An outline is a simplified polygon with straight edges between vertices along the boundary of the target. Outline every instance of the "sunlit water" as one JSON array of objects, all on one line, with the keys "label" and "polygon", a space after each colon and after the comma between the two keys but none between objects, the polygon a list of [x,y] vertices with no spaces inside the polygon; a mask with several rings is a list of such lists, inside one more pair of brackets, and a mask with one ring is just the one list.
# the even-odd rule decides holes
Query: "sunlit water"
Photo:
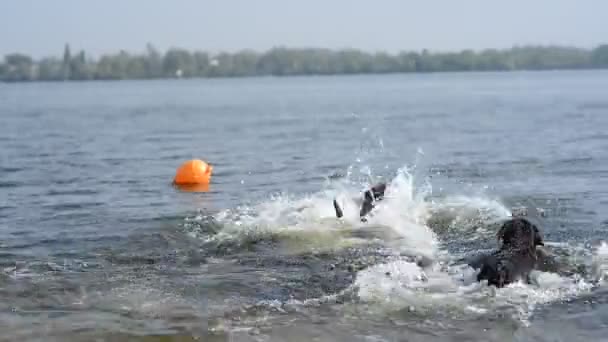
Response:
[{"label": "sunlit water", "polygon": [[[0,340],[74,340],[341,341],[551,341],[602,340],[608,333],[608,293],[603,282],[608,271],[608,247],[602,244],[607,232],[608,176],[608,72],[489,73],[123,82],[51,83],[0,85],[0,201]],[[548,246],[573,272],[562,274],[534,272],[532,285],[517,283],[499,290],[475,282],[475,272],[464,264],[465,257],[497,247],[494,234],[501,221],[523,207],[541,215],[541,229]],[[214,165],[213,181],[207,193],[184,192],[170,186],[178,164],[189,158],[204,158]],[[386,198],[366,225],[358,222],[357,198],[365,187],[380,180],[390,183]],[[345,208],[344,220],[335,219],[331,199],[336,198]]]}]

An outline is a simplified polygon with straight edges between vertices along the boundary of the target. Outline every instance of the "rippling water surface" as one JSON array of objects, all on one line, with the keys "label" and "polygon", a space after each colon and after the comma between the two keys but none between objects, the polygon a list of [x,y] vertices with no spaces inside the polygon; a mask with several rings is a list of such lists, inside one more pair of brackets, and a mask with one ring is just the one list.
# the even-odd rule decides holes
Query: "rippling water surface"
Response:
[{"label": "rippling water surface", "polygon": [[[192,341],[457,341],[470,340],[565,341],[605,339],[608,332],[608,296],[603,277],[608,268],[608,248],[601,243],[607,235],[608,173],[608,73],[604,71],[448,74],[68,83],[0,84],[0,339],[32,341]],[[547,245],[572,271],[561,274],[535,272],[532,285],[517,284],[498,290],[473,282],[474,271],[462,264],[466,256],[495,247],[494,233],[501,220],[523,207],[539,217]],[[213,180],[208,192],[184,192],[170,186],[178,164],[189,158],[204,158],[214,165]],[[391,183],[387,197],[368,224],[358,223],[355,199],[364,188],[379,179]],[[331,202],[334,197],[345,206],[345,220],[335,220]],[[420,267],[420,257],[434,262]]]}]

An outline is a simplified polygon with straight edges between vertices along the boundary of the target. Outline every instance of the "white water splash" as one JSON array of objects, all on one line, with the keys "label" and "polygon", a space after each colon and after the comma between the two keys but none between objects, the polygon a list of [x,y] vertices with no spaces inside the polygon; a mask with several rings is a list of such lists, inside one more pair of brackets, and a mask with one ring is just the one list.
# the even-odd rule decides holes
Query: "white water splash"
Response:
[{"label": "white water splash", "polygon": [[596,248],[593,254],[592,261],[592,269],[594,279],[604,285],[608,280],[608,244],[603,240],[600,245]]},{"label": "white water splash", "polygon": [[509,307],[513,318],[526,324],[528,320],[537,306],[574,297],[593,288],[591,284],[579,278],[569,278],[549,273],[533,272],[531,285],[517,282],[500,289],[496,289],[475,281],[476,272],[467,266],[454,267],[450,270],[442,270],[439,266],[424,270],[412,262],[396,261],[371,267],[358,273],[353,288],[357,289],[359,297],[362,301],[379,305],[387,311],[407,309],[429,314],[438,311],[475,315],[481,315]]},{"label": "white water splash", "polygon": [[418,190],[414,185],[414,178],[405,168],[400,170],[397,175],[388,185],[384,200],[378,204],[368,221],[370,225],[378,224],[391,229],[401,238],[386,242],[389,246],[400,252],[413,256],[421,255],[428,258],[434,258],[438,247],[438,242],[434,233],[426,224],[430,214],[429,202],[425,200],[431,191],[430,183]]},{"label": "white water splash", "polygon": [[[261,238],[273,236],[297,236],[301,239],[308,237],[318,240],[319,234],[347,236],[354,232],[382,239],[385,245],[392,248],[397,252],[411,256],[421,256],[432,259],[441,252],[436,234],[429,226],[429,221],[438,218],[448,223],[451,230],[483,229],[490,222],[507,217],[510,212],[496,200],[477,196],[473,197],[455,196],[439,200],[430,200],[432,185],[427,181],[417,186],[413,175],[407,167],[398,170],[396,176],[387,182],[388,186],[384,201],[378,202],[367,223],[360,223],[359,212],[363,192],[378,180],[368,169],[370,182],[355,182],[350,178],[357,178],[350,167],[347,178],[331,183],[321,191],[303,196],[278,195],[254,206],[222,211],[214,217],[222,226],[222,230],[210,238],[215,239],[233,239],[250,238],[254,236]],[[336,219],[332,202],[334,197],[343,209],[344,215],[342,219]],[[338,245],[344,242],[342,238],[332,239]]]},{"label": "white water splash", "polygon": [[[360,223],[359,210],[362,193],[360,193],[372,184],[357,185],[346,181],[338,182],[319,192],[298,198],[283,194],[252,207],[247,207],[234,211],[223,211],[215,216],[215,220],[222,224],[223,228],[213,239],[238,239],[255,235],[260,237],[281,235],[316,238],[320,234],[348,235],[357,231],[365,235],[384,240],[385,244],[404,254],[415,256],[423,256],[431,258],[437,251],[437,241],[434,233],[425,224],[429,216],[430,203],[425,200],[431,190],[430,183],[416,190],[413,176],[404,168],[389,182],[384,201],[379,202],[366,223]],[[332,202],[334,198],[340,203],[345,216],[341,219],[336,218]]]},{"label": "white water splash", "polygon": [[[492,224],[511,216],[511,212],[499,201],[482,195],[470,196],[450,196],[440,199],[431,200],[432,186],[428,181],[417,187],[413,175],[404,167],[389,181],[384,201],[378,202],[367,223],[361,223],[359,217],[362,191],[368,188],[372,183],[352,182],[348,177],[332,184],[322,191],[304,196],[295,197],[284,194],[254,206],[219,213],[215,218],[224,228],[214,239],[237,239],[257,235],[261,237],[268,236],[298,237],[298,241],[304,243],[332,244],[339,249],[345,240],[343,233],[357,231],[375,234],[361,235],[381,239],[385,245],[408,257],[421,256],[437,261],[444,260],[450,261],[453,257],[440,247],[436,233],[429,226],[430,221],[439,220],[447,224],[447,230],[466,240],[467,236],[481,238],[495,234],[487,228]],[[438,263],[423,269],[408,258],[373,266],[358,272],[351,290],[355,289],[360,299],[365,302],[376,303],[389,310],[414,309],[418,312],[442,309],[476,315],[480,315],[506,307],[510,307],[515,318],[525,323],[538,305],[569,298],[591,289],[591,285],[582,279],[561,277],[556,274],[533,272],[533,284],[516,283],[497,290],[475,280],[476,272],[466,265],[445,266]],[[335,197],[345,213],[342,219],[336,219],[332,201]],[[608,248],[604,244],[598,255],[608,259]],[[369,172],[368,179],[375,179],[371,170],[361,168],[361,172]],[[319,234],[324,234],[320,240]],[[334,239],[328,237],[333,234]]]}]

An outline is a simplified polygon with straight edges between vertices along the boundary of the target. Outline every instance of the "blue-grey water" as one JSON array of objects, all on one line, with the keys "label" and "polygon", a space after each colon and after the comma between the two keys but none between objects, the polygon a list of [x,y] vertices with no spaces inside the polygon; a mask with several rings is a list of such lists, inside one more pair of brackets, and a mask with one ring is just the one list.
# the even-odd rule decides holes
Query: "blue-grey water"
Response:
[{"label": "blue-grey water", "polygon": [[[409,75],[0,84],[0,341],[121,341],[199,340],[216,341],[546,341],[605,340],[608,333],[608,293],[603,282],[608,249],[601,245],[608,231],[608,71],[469,73]],[[541,229],[549,248],[575,271],[567,274],[538,273],[537,282],[496,290],[467,280],[469,270],[462,266],[462,256],[497,246],[493,234],[500,219],[521,207],[541,213]],[[389,181],[396,190],[378,210],[377,220],[367,224],[333,219],[331,200],[335,195],[343,203],[377,179]],[[207,192],[188,192],[171,186],[175,171],[185,159],[203,158],[215,166],[211,184]],[[412,253],[431,255],[436,264],[423,271],[411,262]]]}]

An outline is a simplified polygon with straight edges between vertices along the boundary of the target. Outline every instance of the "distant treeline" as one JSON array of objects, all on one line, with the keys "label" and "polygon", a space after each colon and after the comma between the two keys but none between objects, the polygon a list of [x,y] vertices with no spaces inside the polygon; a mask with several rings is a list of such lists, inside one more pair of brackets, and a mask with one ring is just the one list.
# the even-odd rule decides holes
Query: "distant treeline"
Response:
[{"label": "distant treeline", "polygon": [[102,56],[98,59],[88,58],[84,51],[73,54],[69,46],[65,46],[62,58],[51,57],[35,60],[29,56],[17,53],[6,55],[0,66],[0,80],[7,82],[37,81],[87,80],[140,79],[210,77],[222,77],[306,75],[431,72],[478,71],[542,70],[608,68],[608,43],[592,49],[554,46],[526,46],[500,50],[490,49],[477,52],[470,50],[455,52],[432,53],[426,50],[419,52],[402,52],[397,54],[377,53],[368,53],[353,49],[336,50],[307,48],[275,48],[262,53],[246,50],[234,53],[212,54],[200,51],[191,52],[183,49],[172,48],[163,54],[149,44],[144,53],[131,54],[124,51]]}]

